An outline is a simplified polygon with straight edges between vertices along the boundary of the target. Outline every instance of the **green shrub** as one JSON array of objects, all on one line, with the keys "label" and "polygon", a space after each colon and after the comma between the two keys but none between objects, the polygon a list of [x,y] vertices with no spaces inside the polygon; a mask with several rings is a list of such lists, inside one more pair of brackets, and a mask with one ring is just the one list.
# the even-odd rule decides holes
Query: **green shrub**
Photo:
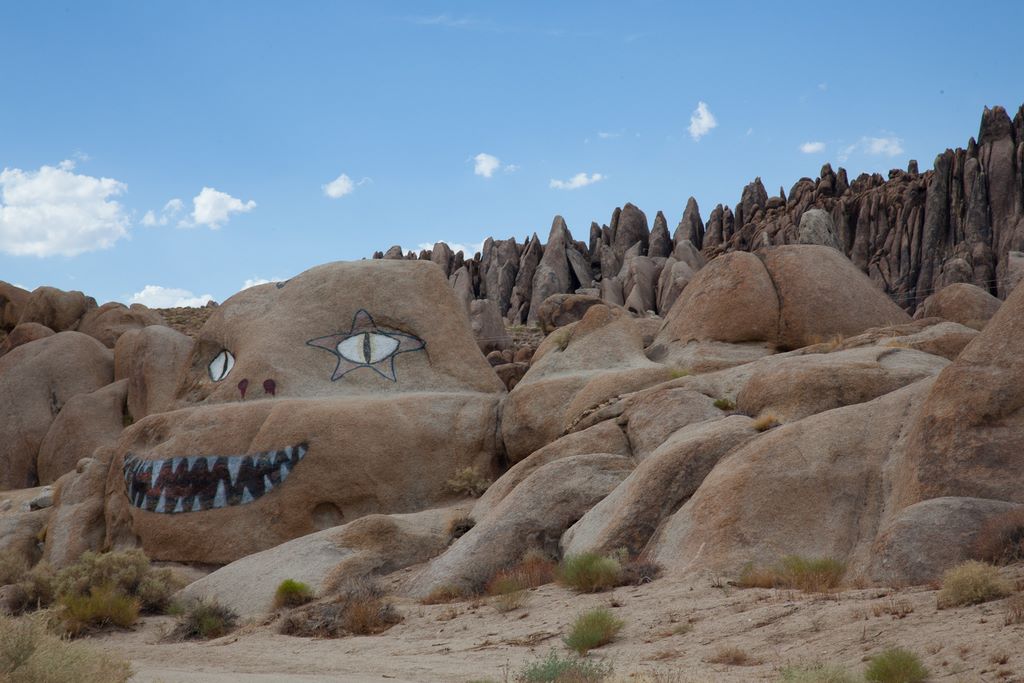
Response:
[{"label": "green shrub", "polygon": [[617,618],[608,610],[601,608],[584,613],[578,616],[572,625],[569,633],[563,640],[568,647],[581,655],[585,655],[588,651],[606,644],[612,641],[625,624]]},{"label": "green shrub", "polygon": [[0,616],[0,680],[11,683],[125,683],[131,675],[131,670],[127,662],[104,655],[84,646],[57,637],[48,632],[43,619],[34,617],[14,619]]},{"label": "green shrub", "polygon": [[845,574],[845,563],[830,557],[808,558],[796,555],[784,556],[773,568],[759,567],[751,563],[744,567],[737,582],[738,586],[744,588],[787,588],[819,593],[833,590],[839,587]]},{"label": "green shrub", "polygon": [[727,398],[723,397],[715,400],[713,405],[717,408],[723,411],[731,411],[736,409],[736,404],[731,400]]},{"label": "green shrub", "polygon": [[88,595],[62,594],[59,599],[60,610],[58,614],[63,630],[72,638],[91,630],[112,626],[127,628],[134,624],[139,615],[140,604],[138,599],[123,594],[112,585],[92,587]]},{"label": "green shrub", "polygon": [[796,665],[784,667],[780,672],[779,683],[855,683],[858,679],[842,667],[828,665],[819,663],[811,664]]},{"label": "green shrub", "polygon": [[103,553],[85,552],[75,564],[60,571],[56,576],[55,593],[59,596],[87,596],[94,587],[109,586],[125,596],[138,598],[142,610],[146,612],[162,612],[167,608],[171,597],[183,584],[171,570],[152,568],[146,555],[140,550],[131,550]]},{"label": "green shrub", "polygon": [[553,650],[543,659],[529,664],[517,673],[515,681],[523,683],[598,683],[607,679],[612,673],[612,665],[597,661],[591,661],[574,657],[563,658]]},{"label": "green shrub", "polygon": [[278,587],[275,593],[274,603],[274,607],[278,609],[296,607],[311,602],[314,598],[313,592],[307,584],[290,579],[285,579]]},{"label": "green shrub", "polygon": [[238,618],[237,614],[229,608],[220,604],[214,599],[208,600],[198,599],[184,606],[175,628],[172,632],[172,637],[179,639],[210,639],[224,636],[236,627]]},{"label": "green shrub", "polygon": [[977,604],[1004,597],[1012,593],[1012,587],[1001,577],[997,568],[988,564],[972,560],[960,564],[945,572],[942,579],[942,587],[938,594],[938,607],[943,608]]},{"label": "green shrub", "polygon": [[864,674],[865,679],[874,683],[919,683],[926,680],[929,674],[918,656],[907,650],[900,648],[890,648],[871,658]]},{"label": "green shrub", "polygon": [[617,559],[589,552],[576,555],[571,555],[564,558],[558,568],[557,575],[559,582],[580,592],[592,593],[609,589],[619,585],[622,577],[622,567]]}]

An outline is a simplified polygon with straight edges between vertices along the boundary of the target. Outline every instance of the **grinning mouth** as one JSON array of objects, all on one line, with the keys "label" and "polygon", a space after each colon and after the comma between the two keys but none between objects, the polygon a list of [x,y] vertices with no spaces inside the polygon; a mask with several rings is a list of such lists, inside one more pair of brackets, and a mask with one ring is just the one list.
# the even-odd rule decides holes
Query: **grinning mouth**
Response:
[{"label": "grinning mouth", "polygon": [[130,454],[126,457],[123,468],[127,494],[132,506],[145,511],[169,514],[203,511],[250,503],[284,483],[291,472],[306,455],[308,444],[303,444],[251,455],[229,456],[185,456],[154,460],[144,460]]}]

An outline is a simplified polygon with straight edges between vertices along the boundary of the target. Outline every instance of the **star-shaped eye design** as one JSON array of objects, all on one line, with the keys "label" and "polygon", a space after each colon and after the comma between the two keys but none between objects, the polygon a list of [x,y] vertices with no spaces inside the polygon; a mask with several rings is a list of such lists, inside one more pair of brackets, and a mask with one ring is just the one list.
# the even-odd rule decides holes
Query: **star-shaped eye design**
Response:
[{"label": "star-shaped eye design", "polygon": [[416,336],[377,326],[372,317],[366,310],[361,309],[355,314],[350,331],[317,338],[306,342],[311,346],[324,349],[335,355],[339,361],[331,377],[332,381],[338,380],[349,372],[361,368],[370,368],[386,379],[397,381],[394,364],[395,356],[401,353],[423,350],[426,342]]}]

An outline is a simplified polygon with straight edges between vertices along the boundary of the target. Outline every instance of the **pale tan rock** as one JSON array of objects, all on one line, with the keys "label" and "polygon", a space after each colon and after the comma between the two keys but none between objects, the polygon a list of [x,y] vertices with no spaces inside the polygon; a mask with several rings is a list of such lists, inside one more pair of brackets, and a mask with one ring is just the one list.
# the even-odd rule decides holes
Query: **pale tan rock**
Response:
[{"label": "pale tan rock", "polygon": [[13,328],[0,345],[0,356],[4,355],[12,349],[30,342],[53,335],[54,331],[49,328],[37,323],[30,322],[17,325]]},{"label": "pale tan rock", "polygon": [[76,464],[84,457],[90,457],[98,447],[114,445],[125,425],[125,406],[128,380],[120,380],[88,394],[79,394],[71,398],[54,420],[40,446],[37,461],[38,480],[45,484],[53,483],[64,474],[75,469]]},{"label": "pale tan rock", "polygon": [[33,291],[21,306],[21,313],[18,323],[33,322],[38,323],[58,332],[75,329],[80,319],[91,309],[97,308],[95,300],[79,291],[65,291],[51,287],[39,287]]},{"label": "pale tan rock", "polygon": [[48,525],[43,553],[43,559],[56,569],[72,564],[86,551],[98,552],[103,549],[105,537],[104,496],[108,471],[113,449],[109,447],[101,447],[94,452],[94,457],[81,458],[75,468],[58,479],[55,486],[54,503]]},{"label": "pale tan rock", "polygon": [[966,283],[956,283],[947,286],[926,298],[914,313],[914,319],[936,317],[958,323],[979,330],[983,329],[985,325],[998,310],[1002,302],[997,298],[978,286]]},{"label": "pale tan rock", "polygon": [[116,302],[111,302],[99,307],[88,310],[82,317],[76,330],[95,338],[109,348],[114,348],[118,338],[125,332],[132,329],[140,329],[147,326],[164,324],[163,317],[158,313],[140,304],[134,304],[130,307]]}]

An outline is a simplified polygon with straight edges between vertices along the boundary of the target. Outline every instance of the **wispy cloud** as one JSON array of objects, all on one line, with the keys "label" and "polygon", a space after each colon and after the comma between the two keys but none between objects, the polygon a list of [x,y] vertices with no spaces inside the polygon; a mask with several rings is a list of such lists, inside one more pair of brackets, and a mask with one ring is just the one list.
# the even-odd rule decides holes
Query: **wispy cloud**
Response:
[{"label": "wispy cloud", "polygon": [[718,125],[716,119],[710,111],[707,104],[703,101],[699,101],[698,105],[691,116],[688,130],[693,140],[698,141]]},{"label": "wispy cloud", "polygon": [[468,17],[454,17],[450,15],[442,13],[437,15],[429,16],[416,16],[406,17],[405,20],[411,23],[423,26],[432,26],[459,29],[477,29],[489,27],[489,25],[476,19]]},{"label": "wispy cloud", "polygon": [[341,173],[337,178],[326,184],[321,186],[324,195],[332,199],[337,199],[352,193],[356,188],[368,183],[373,182],[371,178],[365,177],[356,182],[351,179],[347,174]]},{"label": "wispy cloud", "polygon": [[823,152],[826,146],[824,142],[818,141],[809,141],[801,144],[799,148],[802,153],[807,154],[815,154]]},{"label": "wispy cloud", "polygon": [[615,132],[599,131],[597,134],[598,138],[603,139],[612,139],[616,138],[621,137],[622,133],[620,132]]},{"label": "wispy cloud", "polygon": [[563,190],[575,190],[595,183],[605,179],[606,176],[599,173],[588,174],[582,172],[575,175],[568,180],[550,179],[549,188]]},{"label": "wispy cloud", "polygon": [[147,211],[141,220],[142,224],[147,227],[164,226],[177,217],[184,209],[184,204],[180,198],[171,198],[164,206],[159,215],[152,210]]},{"label": "wispy cloud", "polygon": [[488,179],[492,178],[495,173],[500,170],[507,173],[518,171],[520,166],[516,164],[507,164],[503,165],[500,159],[493,155],[482,152],[472,157],[474,164],[474,174]]},{"label": "wispy cloud", "polygon": [[838,156],[839,162],[845,162],[851,154],[858,153],[874,156],[894,157],[904,153],[903,140],[895,135],[889,134],[881,137],[864,136],[858,141],[841,149]]}]

